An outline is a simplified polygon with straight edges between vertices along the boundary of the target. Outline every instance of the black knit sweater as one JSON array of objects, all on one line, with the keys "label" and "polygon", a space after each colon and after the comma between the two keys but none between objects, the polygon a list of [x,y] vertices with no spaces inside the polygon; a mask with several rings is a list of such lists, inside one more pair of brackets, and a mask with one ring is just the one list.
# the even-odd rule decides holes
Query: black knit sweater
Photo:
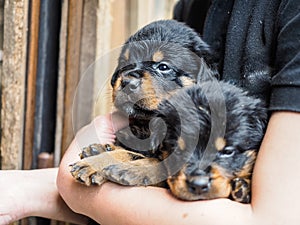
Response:
[{"label": "black knit sweater", "polygon": [[174,18],[187,24],[194,28],[202,35],[204,40],[211,45],[216,54],[216,58],[222,79],[229,81],[242,87],[249,91],[249,93],[257,96],[265,100],[272,111],[279,110],[295,111],[300,112],[300,0],[198,0],[181,0],[174,9]]}]

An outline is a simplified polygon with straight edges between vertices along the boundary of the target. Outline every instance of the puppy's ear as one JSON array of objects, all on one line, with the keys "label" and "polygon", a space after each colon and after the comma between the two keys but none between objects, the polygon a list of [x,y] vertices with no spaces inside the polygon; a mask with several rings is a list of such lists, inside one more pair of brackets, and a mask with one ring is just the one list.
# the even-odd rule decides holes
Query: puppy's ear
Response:
[{"label": "puppy's ear", "polygon": [[215,64],[209,64],[204,57],[200,57],[198,61],[199,63],[198,68],[199,68],[198,72],[196,76],[196,79],[197,83],[205,82],[206,81],[210,81],[219,80],[220,78],[217,68]]},{"label": "puppy's ear", "polygon": [[114,87],[115,83],[119,76],[120,70],[118,69],[116,69],[112,76],[111,81],[111,86]]},{"label": "puppy's ear", "polygon": [[205,42],[198,36],[195,36],[194,41],[193,39],[192,51],[196,53],[199,57],[201,57],[205,58],[211,55],[212,53],[209,45]]},{"label": "puppy's ear", "polygon": [[217,68],[217,64],[215,61],[214,53],[213,52],[209,45],[205,42],[198,36],[194,38],[192,48],[191,50],[199,57],[200,57],[200,61],[199,72],[197,78],[197,82],[200,82],[215,79],[219,79],[219,74]]}]

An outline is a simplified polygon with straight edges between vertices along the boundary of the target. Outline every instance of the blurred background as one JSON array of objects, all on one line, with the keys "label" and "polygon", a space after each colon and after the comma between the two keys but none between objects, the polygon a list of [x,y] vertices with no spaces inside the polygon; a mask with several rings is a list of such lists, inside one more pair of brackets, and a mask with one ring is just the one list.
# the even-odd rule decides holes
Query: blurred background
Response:
[{"label": "blurred background", "polygon": [[[61,158],[77,130],[92,120],[96,115],[105,113],[111,110],[109,84],[109,78],[114,68],[121,45],[127,38],[139,28],[155,20],[172,18],[172,12],[177,0],[0,0],[0,46],[1,118],[0,166],[1,170],[10,169],[32,169],[58,166]],[[44,224],[64,224],[64,223],[36,218],[28,218],[14,224]]]}]

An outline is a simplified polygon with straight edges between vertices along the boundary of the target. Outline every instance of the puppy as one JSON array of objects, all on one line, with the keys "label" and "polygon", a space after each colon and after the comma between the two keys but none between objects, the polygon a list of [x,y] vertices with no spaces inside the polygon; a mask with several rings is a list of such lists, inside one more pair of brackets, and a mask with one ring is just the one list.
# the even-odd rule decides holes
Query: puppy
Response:
[{"label": "puppy", "polygon": [[[170,175],[167,180],[168,185],[174,195],[183,200],[197,200],[229,197],[236,201],[246,203],[250,202],[250,188],[251,176],[256,157],[265,129],[267,118],[266,110],[263,103],[259,100],[249,96],[242,90],[232,85],[222,82],[213,82],[209,81],[191,87],[182,89],[169,99],[161,103],[159,107],[159,114],[164,120],[167,125],[168,130],[163,145],[162,151],[168,150],[168,154],[164,153],[169,158],[174,154],[174,162],[179,163],[182,158],[185,162],[175,175]],[[168,171],[175,171],[173,162],[165,164]],[[181,110],[177,110],[184,105],[181,115],[177,113]],[[172,149],[171,153],[168,149]]]},{"label": "puppy", "polygon": [[108,145],[93,144],[83,149],[81,156],[81,160],[71,166],[71,173],[76,180],[87,185],[94,184],[100,185],[107,180],[126,185],[139,186],[154,185],[168,187],[175,196],[184,200],[195,200],[221,198],[230,198],[236,201],[245,203],[250,201],[250,187],[251,175],[257,152],[264,134],[267,118],[266,109],[261,101],[250,96],[239,88],[224,82],[217,81],[218,74],[213,63],[209,47],[192,29],[181,23],[171,20],[164,20],[151,23],[140,30],[128,39],[121,52],[116,70],[111,79],[114,105],[118,111],[128,117],[129,126],[118,132],[115,145]]}]

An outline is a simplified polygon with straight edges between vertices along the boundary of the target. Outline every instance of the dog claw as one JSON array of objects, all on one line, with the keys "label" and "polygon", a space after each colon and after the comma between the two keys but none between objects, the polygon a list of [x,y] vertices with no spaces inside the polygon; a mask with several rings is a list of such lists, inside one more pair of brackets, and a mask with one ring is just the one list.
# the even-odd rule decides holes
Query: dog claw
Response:
[{"label": "dog claw", "polygon": [[96,184],[100,185],[105,181],[101,174],[99,173],[91,166],[88,163],[81,161],[78,162],[71,165],[69,166],[71,167],[70,171],[72,175],[77,181],[86,185],[89,186],[92,184]]},{"label": "dog claw", "polygon": [[108,151],[112,151],[113,149],[111,145],[110,144],[106,144],[105,146],[105,150]]},{"label": "dog claw", "polygon": [[87,158],[88,157],[97,155],[104,152],[113,151],[115,147],[109,144],[101,145],[103,144],[92,144],[87,147],[83,148],[82,152],[79,155],[81,159]]},{"label": "dog claw", "polygon": [[105,180],[103,176],[100,176],[97,172],[95,175],[94,173],[91,177],[91,184],[96,185],[100,185],[105,182]]},{"label": "dog claw", "polygon": [[87,147],[83,148],[82,153],[81,151],[80,157],[81,159],[86,158],[88,157],[97,155],[105,151],[105,147],[104,149],[103,145],[99,144],[92,144]]}]

